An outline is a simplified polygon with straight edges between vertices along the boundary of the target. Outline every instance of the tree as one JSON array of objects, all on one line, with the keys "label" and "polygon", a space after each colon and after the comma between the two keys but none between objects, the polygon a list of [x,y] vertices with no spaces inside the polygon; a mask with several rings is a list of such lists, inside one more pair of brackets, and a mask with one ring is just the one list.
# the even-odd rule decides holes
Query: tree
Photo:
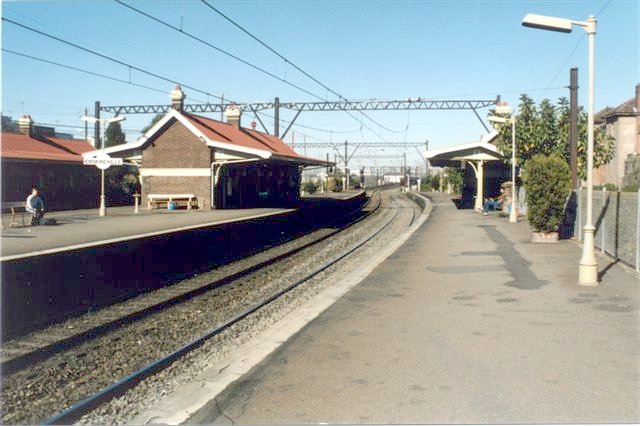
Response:
[{"label": "tree", "polygon": [[445,172],[447,176],[447,183],[451,184],[453,192],[459,194],[462,188],[463,180],[463,175],[461,170],[454,168],[446,167]]},{"label": "tree", "polygon": [[159,113],[153,117],[153,118],[150,123],[141,130],[141,133],[145,133],[151,128],[159,121],[163,118],[165,114]]},{"label": "tree", "polygon": [[110,123],[105,132],[104,141],[105,147],[109,147],[122,144],[126,142],[126,136],[122,130],[119,122]]},{"label": "tree", "polygon": [[[569,129],[570,125],[569,112],[569,104],[566,98],[561,97],[555,106],[547,99],[542,100],[538,108],[528,94],[521,94],[516,119],[516,156],[520,167],[524,166],[529,159],[538,154],[559,156],[568,162],[570,157],[569,148]],[[597,127],[594,132],[594,168],[607,164],[613,157],[615,148],[613,139],[606,136],[603,128]],[[578,117],[578,175],[580,179],[586,178],[587,136],[587,115],[580,106]],[[511,125],[498,125],[501,137],[498,147],[507,157],[511,157]]]}]

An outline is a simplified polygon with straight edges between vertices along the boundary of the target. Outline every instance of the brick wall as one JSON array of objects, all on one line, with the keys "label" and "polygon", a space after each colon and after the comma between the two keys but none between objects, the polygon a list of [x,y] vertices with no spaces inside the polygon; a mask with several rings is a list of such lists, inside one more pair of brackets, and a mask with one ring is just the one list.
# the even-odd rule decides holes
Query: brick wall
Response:
[{"label": "brick wall", "polygon": [[[213,160],[212,149],[194,135],[183,125],[176,121],[154,140],[142,153],[144,168],[204,168],[209,169]],[[211,178],[206,176],[144,176],[142,180],[142,199],[145,204],[147,195],[153,193],[194,193],[198,198],[198,206],[202,209],[209,209],[211,205],[211,197],[210,190]]]},{"label": "brick wall", "polygon": [[182,124],[176,121],[158,137],[154,140],[148,148],[143,151],[143,164],[145,168],[210,168],[212,160],[212,150],[204,142],[200,140],[194,135]]},{"label": "brick wall", "polygon": [[210,209],[210,177],[155,176],[147,176],[143,178],[143,201],[146,206],[147,194],[158,193],[162,194],[166,193],[171,194],[182,194],[186,193],[195,194],[198,199],[198,207],[201,209]]}]

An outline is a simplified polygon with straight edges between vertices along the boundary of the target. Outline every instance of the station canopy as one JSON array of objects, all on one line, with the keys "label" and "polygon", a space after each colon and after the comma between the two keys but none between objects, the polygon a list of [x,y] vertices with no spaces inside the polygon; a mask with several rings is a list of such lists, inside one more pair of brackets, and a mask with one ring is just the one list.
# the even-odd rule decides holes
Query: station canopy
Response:
[{"label": "station canopy", "polygon": [[429,160],[431,166],[440,167],[452,167],[456,168],[461,167],[461,164],[468,161],[481,161],[485,162],[492,161],[499,161],[503,159],[503,155],[498,149],[495,144],[501,135],[495,130],[490,133],[483,135],[479,141],[451,146],[433,150],[425,151],[425,158]]}]

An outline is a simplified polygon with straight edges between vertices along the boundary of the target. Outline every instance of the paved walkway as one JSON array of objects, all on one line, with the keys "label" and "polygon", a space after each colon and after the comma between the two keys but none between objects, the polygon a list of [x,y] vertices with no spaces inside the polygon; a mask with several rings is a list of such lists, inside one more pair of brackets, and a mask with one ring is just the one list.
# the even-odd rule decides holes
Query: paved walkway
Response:
[{"label": "paved walkway", "polygon": [[91,246],[106,241],[124,240],[139,236],[157,233],[165,233],[184,228],[208,226],[217,223],[283,213],[290,210],[272,208],[225,210],[183,210],[169,211],[165,209],[157,209],[149,210],[141,208],[135,215],[133,206],[108,208],[106,217],[99,217],[98,209],[51,212],[45,215],[45,219],[55,219],[57,222],[55,226],[18,227],[2,229],[1,240],[2,260],[16,256],[60,250],[67,250],[71,247]]},{"label": "paved walkway", "polygon": [[552,244],[530,244],[528,223],[511,224],[504,218],[457,210],[446,196],[435,194],[433,215],[399,250],[377,267],[368,277],[235,384],[218,397],[218,405],[201,410],[192,420],[207,422],[266,423],[619,423],[640,422],[639,278],[636,273],[603,257],[598,260],[603,282],[597,287],[576,286],[580,248],[573,240]]},{"label": "paved walkway", "polygon": [[[169,233],[184,229],[204,227],[222,223],[285,213],[293,210],[282,208],[228,209],[220,210],[182,210],[170,211],[163,209],[155,209],[149,210],[141,206],[135,215],[133,206],[108,208],[106,217],[99,217],[97,209],[62,211],[54,211],[46,214],[44,219],[56,219],[56,226],[43,226],[29,227],[30,216],[25,213],[24,222],[27,226],[8,227],[11,218],[8,214],[3,215],[7,226],[0,235],[0,260],[6,260],[20,256],[27,256],[90,246],[107,242],[112,242],[156,234]],[[320,202],[324,199],[346,200],[361,195],[363,191],[348,191],[340,193],[323,193],[301,198],[310,202]],[[17,223],[22,225],[22,218],[17,218]]]}]

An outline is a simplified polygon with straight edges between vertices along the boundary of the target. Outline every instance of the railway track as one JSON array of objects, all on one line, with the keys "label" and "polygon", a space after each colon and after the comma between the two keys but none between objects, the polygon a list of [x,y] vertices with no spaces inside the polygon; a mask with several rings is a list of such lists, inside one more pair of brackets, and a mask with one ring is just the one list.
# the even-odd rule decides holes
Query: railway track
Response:
[{"label": "railway track", "polygon": [[[48,344],[46,351],[39,350],[28,352],[33,355],[12,358],[11,371],[5,374],[3,393],[3,420],[7,423],[42,421],[46,417],[45,423],[69,423],[103,403],[125,392],[143,379],[166,367],[187,353],[231,329],[234,325],[331,268],[388,229],[402,218],[405,228],[413,223],[417,211],[395,193],[378,194],[370,214],[356,226],[310,236],[298,246],[255,260],[253,265],[202,285],[196,281],[185,286],[180,294],[166,294],[153,304],[149,299],[146,307],[123,315],[111,314],[112,318],[102,325],[90,327],[63,340]],[[336,245],[341,247],[340,254],[335,254]],[[23,405],[29,400],[29,408]]]}]

